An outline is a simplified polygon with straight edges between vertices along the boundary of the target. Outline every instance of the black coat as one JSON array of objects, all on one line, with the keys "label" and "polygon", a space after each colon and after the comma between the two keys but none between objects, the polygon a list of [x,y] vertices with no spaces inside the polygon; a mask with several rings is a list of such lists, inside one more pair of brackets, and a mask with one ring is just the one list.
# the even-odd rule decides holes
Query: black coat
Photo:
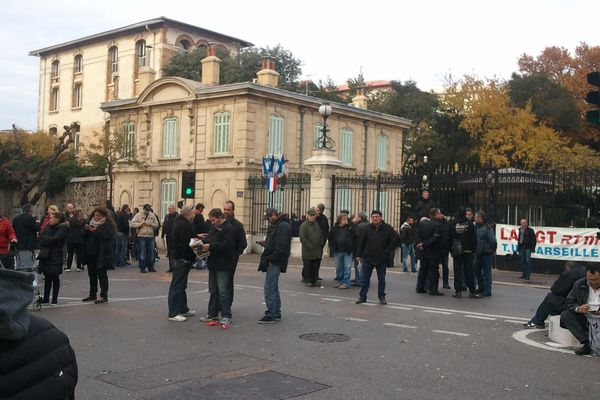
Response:
[{"label": "black coat", "polygon": [[14,218],[12,222],[13,229],[14,229],[18,240],[17,245],[17,250],[26,250],[33,251],[37,246],[37,233],[40,229],[40,226],[32,215],[28,213],[22,213]]},{"label": "black coat", "polygon": [[418,232],[416,224],[411,225],[406,222],[401,225],[400,234],[400,239],[401,243],[408,246],[416,244],[418,237]]},{"label": "black coat", "polygon": [[393,228],[389,224],[382,222],[378,228],[372,223],[367,226],[363,235],[359,238],[356,257],[362,257],[364,263],[378,265],[387,265],[389,262],[389,255],[397,246],[397,238]]},{"label": "black coat", "polygon": [[178,215],[177,213],[167,213],[163,222],[162,227],[161,237],[163,238],[166,236],[167,238],[171,236],[172,227],[173,227],[175,220]]},{"label": "black coat", "polygon": [[63,268],[63,248],[68,232],[68,225],[66,222],[53,225],[48,225],[40,235],[39,241],[40,243],[39,266],[39,271],[44,274],[51,275],[58,275],[62,274]]},{"label": "black coat", "polygon": [[114,264],[114,247],[116,230],[112,223],[107,219],[104,223],[97,228],[94,232],[84,229],[85,245],[85,252],[86,260],[94,259],[97,263],[98,268],[111,268]]},{"label": "black coat", "polygon": [[115,222],[118,231],[126,235],[127,236],[129,236],[130,232],[130,228],[129,224],[130,218],[128,213],[122,210],[117,213],[116,214],[115,218]]},{"label": "black coat", "polygon": [[85,224],[85,219],[78,222],[73,218],[66,213],[65,214],[65,220],[69,223],[68,231],[66,239],[66,244],[83,244],[85,241],[83,235],[83,227]]},{"label": "black coat", "polygon": [[265,241],[265,247],[261,256],[258,270],[261,271],[266,272],[269,265],[275,265],[279,267],[282,273],[286,272],[291,249],[291,242],[292,236],[291,227],[287,215],[283,214],[272,224],[269,227]]},{"label": "black coat", "polygon": [[589,286],[585,277],[575,282],[572,288],[567,297],[566,304],[567,309],[574,311],[579,306],[587,303],[589,292]]},{"label": "black coat", "polygon": [[236,259],[243,254],[247,246],[246,232],[242,223],[234,217],[225,220],[224,224],[229,224],[234,228],[235,232],[235,242],[234,246]]},{"label": "black coat", "polygon": [[72,398],[78,378],[78,370],[75,354],[66,335],[45,319],[32,315],[28,333],[21,340],[0,340],[0,399],[25,400],[37,399],[52,400],[64,400]]},{"label": "black coat", "polygon": [[466,219],[463,215],[453,220],[450,225],[450,236],[451,240],[459,240],[462,244],[463,249],[463,253],[469,254],[473,254],[476,252],[477,244],[476,228],[474,224]]},{"label": "black coat", "polygon": [[204,216],[201,214],[196,214],[193,221],[194,233],[197,234],[204,233],[208,233],[210,229],[210,224],[209,222],[205,220]]},{"label": "black coat", "polygon": [[552,307],[558,311],[566,310],[566,299],[576,281],[585,278],[586,274],[585,268],[581,265],[576,265],[570,269],[561,273],[550,289],[552,291],[547,296],[545,301]]},{"label": "black coat", "polygon": [[173,259],[178,259],[190,261],[194,261],[196,257],[195,253],[189,245],[190,240],[195,237],[193,224],[188,221],[183,215],[177,215],[174,221],[170,236],[167,237],[167,245],[169,249],[169,256]]},{"label": "black coat", "polygon": [[451,227],[449,222],[444,218],[440,222],[441,226],[440,235],[439,247],[440,255],[445,256],[447,255],[450,249],[451,243],[451,233],[450,231]]},{"label": "black coat", "polygon": [[220,227],[212,226],[209,233],[208,240],[210,246],[209,250],[210,254],[207,261],[207,266],[209,270],[216,271],[233,271],[234,267],[236,232],[232,225],[223,223]]},{"label": "black coat", "polygon": [[419,225],[418,234],[418,243],[422,244],[423,247],[422,252],[426,254],[440,255],[440,243],[442,232],[442,226],[440,222],[436,220],[432,219],[427,219],[422,221]]},{"label": "black coat", "polygon": [[[329,234],[329,223],[328,218],[323,214],[321,214],[316,217],[316,221],[318,224],[322,232],[323,238],[327,238]],[[323,247],[325,243],[324,241],[323,245]]]},{"label": "black coat", "polygon": [[352,253],[356,251],[357,240],[354,226],[349,223],[345,226],[335,225],[330,230],[328,239],[331,247],[335,253],[341,252],[344,253]]},{"label": "black coat", "polygon": [[429,217],[429,211],[430,209],[435,207],[435,203],[430,198],[426,200],[425,201],[422,197],[417,203],[417,205],[415,211],[417,219],[417,220],[420,224],[420,219],[423,217]]},{"label": "black coat", "polygon": [[537,243],[534,230],[530,227],[527,227],[524,233],[522,244],[521,241],[522,231],[519,227],[519,232],[518,251],[520,251],[524,248],[525,249],[529,249],[533,253],[535,249]]}]

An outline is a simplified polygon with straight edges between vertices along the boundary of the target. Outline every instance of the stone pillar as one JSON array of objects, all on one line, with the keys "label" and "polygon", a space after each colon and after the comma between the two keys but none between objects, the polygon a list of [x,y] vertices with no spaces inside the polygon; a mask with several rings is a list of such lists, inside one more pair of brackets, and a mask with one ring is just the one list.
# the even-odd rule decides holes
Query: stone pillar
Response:
[{"label": "stone pillar", "polygon": [[359,88],[358,90],[357,88],[357,94],[356,96],[352,98],[352,104],[357,108],[363,109],[367,109],[368,107],[368,100],[367,96],[365,96],[363,88]]},{"label": "stone pillar", "polygon": [[342,164],[340,160],[335,157],[335,151],[326,149],[313,150],[313,155],[309,159],[305,160],[305,165],[310,168],[311,172],[310,202],[311,206],[315,206],[319,203],[325,204],[326,208],[325,214],[329,217],[330,221],[332,217],[331,212],[332,188],[332,175],[334,175]]},{"label": "stone pillar", "polygon": [[151,67],[147,66],[142,66],[144,67],[140,67],[138,74],[138,94],[140,93],[155,80],[156,73]]}]

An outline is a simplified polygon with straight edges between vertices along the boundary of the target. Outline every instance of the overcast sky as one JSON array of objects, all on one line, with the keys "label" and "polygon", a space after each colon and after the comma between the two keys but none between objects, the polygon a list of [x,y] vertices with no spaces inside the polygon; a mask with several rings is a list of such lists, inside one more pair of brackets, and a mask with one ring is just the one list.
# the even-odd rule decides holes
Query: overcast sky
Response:
[{"label": "overcast sky", "polygon": [[517,58],[524,53],[537,56],[546,46],[562,46],[572,51],[582,40],[593,46],[600,45],[600,0],[506,0],[500,1],[464,0],[412,0],[408,1],[356,0],[249,1],[245,0],[214,1],[104,0],[59,0],[26,2],[21,0],[2,0],[0,34],[4,43],[0,67],[0,129],[9,128],[13,122],[26,129],[36,129],[39,59],[28,55],[29,51],[153,18],[163,16],[250,41],[258,46],[273,46],[279,43],[303,61],[303,77],[316,81],[330,77],[339,84],[363,71],[366,80],[415,80],[422,90],[438,90],[442,88],[444,77],[449,74],[458,77],[468,73],[484,77],[499,77],[508,79],[517,68]]}]

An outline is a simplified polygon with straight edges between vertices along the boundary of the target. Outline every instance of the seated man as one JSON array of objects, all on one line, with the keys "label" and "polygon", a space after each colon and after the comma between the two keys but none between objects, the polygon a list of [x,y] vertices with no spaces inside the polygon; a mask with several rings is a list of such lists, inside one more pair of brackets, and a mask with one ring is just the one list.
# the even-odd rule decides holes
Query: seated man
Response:
[{"label": "seated man", "polygon": [[591,354],[591,350],[587,317],[588,313],[596,316],[600,315],[600,267],[593,265],[586,266],[586,278],[578,280],[574,285],[569,294],[566,303],[567,309],[561,313],[561,326],[569,330],[583,346],[574,352],[578,355],[586,355]]},{"label": "seated man", "polygon": [[23,272],[0,269],[0,361],[0,399],[31,399],[62,400],[73,399],[78,377],[76,358],[67,336],[46,320],[29,314],[27,308],[33,299],[33,274]]},{"label": "seated man", "polygon": [[584,266],[573,261],[568,261],[565,265],[565,270],[559,276],[551,287],[550,291],[539,306],[536,313],[532,319],[524,325],[527,328],[534,329],[532,328],[543,329],[545,326],[545,321],[549,315],[560,315],[566,308],[566,299],[575,282],[586,277],[586,271]]}]

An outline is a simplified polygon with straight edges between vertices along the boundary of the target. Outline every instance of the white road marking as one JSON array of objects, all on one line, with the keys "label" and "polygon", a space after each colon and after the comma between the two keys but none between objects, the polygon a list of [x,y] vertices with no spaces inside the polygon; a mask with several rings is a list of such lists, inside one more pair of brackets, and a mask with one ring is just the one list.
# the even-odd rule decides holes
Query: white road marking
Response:
[{"label": "white road marking", "polygon": [[336,318],[343,319],[348,321],[361,322],[369,322],[369,320],[365,319],[349,317],[345,317],[341,316]]},{"label": "white road marking", "polygon": [[[131,298],[115,298],[109,297],[109,302],[105,304],[134,301],[147,300],[163,299],[168,297],[168,295],[158,295],[154,296]],[[74,299],[80,301],[63,304],[59,304],[55,306],[52,306],[52,308],[68,307],[90,305],[94,305],[94,302],[83,302],[79,299]],[[188,295],[206,293],[208,292],[208,289],[198,291],[188,292]],[[66,298],[60,297],[59,299],[68,299]],[[50,308],[49,306],[45,308]]]},{"label": "white road marking", "polygon": [[327,301],[338,302],[342,301],[341,299],[331,298],[321,298],[321,300]]},{"label": "white road marking", "polygon": [[512,335],[514,339],[524,344],[534,347],[547,350],[568,354],[574,355],[574,351],[560,348],[553,347],[542,343],[537,342],[526,337],[531,333],[541,331],[541,329],[528,329],[515,332]]},{"label": "white road marking", "polygon": [[497,319],[493,317],[488,317],[473,315],[465,315],[466,318],[480,319],[483,320],[495,321]]},{"label": "white road marking", "polygon": [[388,305],[386,308],[396,309],[401,310],[413,310],[413,308],[408,307],[396,306],[392,306]]},{"label": "white road marking", "polygon": [[442,330],[434,330],[431,332],[443,334],[454,335],[458,336],[467,337],[471,335],[469,334],[459,332],[455,332]]},{"label": "white road marking", "polygon": [[431,310],[426,309],[422,312],[433,313],[446,315],[450,315],[453,313],[445,311]]},{"label": "white road marking", "polygon": [[403,328],[412,329],[417,329],[417,327],[415,326],[407,325],[403,324],[389,323],[383,323],[383,325],[387,326]]},{"label": "white road marking", "polygon": [[512,320],[508,319],[503,321],[506,323],[509,323],[521,325],[525,322],[527,322],[526,318],[520,321],[516,320]]},{"label": "white road marking", "polygon": [[296,314],[308,315],[313,316],[321,316],[324,314],[320,313],[309,312],[301,311],[297,311]]}]

